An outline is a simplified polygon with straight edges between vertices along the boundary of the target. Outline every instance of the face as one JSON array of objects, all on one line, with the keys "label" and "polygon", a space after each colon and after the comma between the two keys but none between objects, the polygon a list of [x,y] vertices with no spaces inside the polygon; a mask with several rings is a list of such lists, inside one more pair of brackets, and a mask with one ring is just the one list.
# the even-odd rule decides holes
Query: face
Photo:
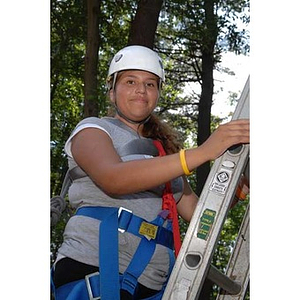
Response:
[{"label": "face", "polygon": [[115,90],[110,90],[110,98],[112,102],[116,102],[119,110],[127,117],[132,120],[138,121],[142,120],[150,115],[154,109],[156,107],[159,95],[158,78],[157,76],[149,72],[136,70],[127,70],[129,71],[124,71],[119,74],[115,87]]}]

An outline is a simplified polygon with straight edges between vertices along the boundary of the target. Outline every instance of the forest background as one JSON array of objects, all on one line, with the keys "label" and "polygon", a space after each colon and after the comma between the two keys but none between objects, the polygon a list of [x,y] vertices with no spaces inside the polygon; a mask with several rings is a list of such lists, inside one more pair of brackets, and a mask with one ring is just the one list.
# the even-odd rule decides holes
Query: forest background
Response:
[{"label": "forest background", "polygon": [[[2,97],[1,138],[5,147],[1,147],[2,160],[2,197],[8,201],[2,201],[1,236],[9,247],[1,247],[2,257],[12,257],[23,279],[19,283],[19,291],[33,299],[39,299],[49,287],[49,245],[50,235],[48,231],[49,225],[50,163],[49,154],[50,127],[49,120],[50,104],[48,92],[50,85],[50,12],[46,2],[40,1],[15,1],[3,3],[1,11],[1,34],[3,43],[1,49],[1,93]],[[251,168],[251,196],[257,200],[251,205],[255,219],[251,226],[251,248],[251,255],[256,259],[251,261],[252,278],[251,285],[256,292],[255,299],[292,299],[295,294],[297,285],[297,276],[278,276],[278,272],[291,275],[290,268],[297,269],[297,240],[295,231],[298,227],[298,202],[294,194],[295,189],[286,189],[298,176],[299,159],[291,164],[277,160],[287,149],[288,141],[294,141],[297,136],[298,120],[298,110],[293,108],[297,97],[298,76],[293,71],[299,70],[299,60],[295,59],[291,45],[297,33],[297,8],[288,0],[283,7],[271,1],[262,1],[251,0],[252,33],[254,28],[255,34],[251,36],[251,113],[255,112],[255,120],[252,124],[251,156],[256,168]],[[11,258],[2,262],[2,271],[6,276],[1,285],[3,295],[11,295],[11,291],[16,291],[12,278],[16,272],[10,265]],[[285,257],[285,263],[276,264],[276,272],[271,272],[278,259],[278,251],[273,251],[273,243],[283,239],[285,243],[284,249],[289,249],[289,255]],[[288,227],[283,226],[282,219],[283,209],[278,200],[286,199],[289,208],[285,214],[288,218]],[[288,147],[289,159],[297,157],[297,147]],[[274,175],[279,173],[285,176],[280,176],[280,184],[274,184]],[[268,145],[276,142],[276,148],[270,151]],[[10,226],[12,220],[18,221],[18,226]],[[266,113],[271,111],[271,118],[266,118]],[[268,289],[271,285],[277,288]],[[33,279],[36,284],[32,287]],[[271,207],[272,213],[268,213]]]}]

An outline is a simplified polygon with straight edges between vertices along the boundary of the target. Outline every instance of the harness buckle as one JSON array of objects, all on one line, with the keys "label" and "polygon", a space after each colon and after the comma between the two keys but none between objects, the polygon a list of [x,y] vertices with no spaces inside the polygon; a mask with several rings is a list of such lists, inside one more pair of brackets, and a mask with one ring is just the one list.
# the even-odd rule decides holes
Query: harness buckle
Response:
[{"label": "harness buckle", "polygon": [[99,272],[94,272],[96,273],[92,273],[85,276],[86,287],[87,287],[88,292],[89,300],[99,300],[101,299],[100,295],[99,297],[94,297],[91,285],[90,278],[94,276],[98,276],[100,275]]},{"label": "harness buckle", "polygon": [[[118,214],[118,218],[120,218],[120,216],[122,213],[122,211],[126,211],[132,214],[132,211],[123,207],[119,207]],[[120,233],[124,233],[126,231],[124,229],[118,228],[118,230]]]}]

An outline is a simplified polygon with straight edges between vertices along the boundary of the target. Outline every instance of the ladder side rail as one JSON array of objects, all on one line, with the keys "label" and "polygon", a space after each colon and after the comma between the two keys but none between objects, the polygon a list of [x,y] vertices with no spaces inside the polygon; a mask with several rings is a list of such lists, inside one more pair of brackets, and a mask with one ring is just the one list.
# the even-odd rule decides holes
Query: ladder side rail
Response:
[{"label": "ladder side rail", "polygon": [[[208,202],[206,207],[201,214],[202,217],[206,209],[215,210],[217,214],[214,227],[211,230],[211,238],[207,240],[207,244],[204,250],[201,254],[203,260],[193,284],[191,286],[190,295],[188,299],[197,299],[199,295],[211,263],[213,255],[217,246],[217,243],[226,218],[231,204],[234,197],[237,186],[239,182],[240,176],[242,174],[246,164],[241,161],[237,166],[235,177],[231,179],[232,181],[230,188],[229,188],[226,196],[223,200],[219,198],[212,199],[212,196],[207,196]],[[245,151],[243,156],[241,160],[245,160],[248,155],[248,149],[244,149]],[[209,202],[214,201],[214,204]],[[221,167],[220,170],[224,170]]]},{"label": "ladder side rail", "polygon": [[[176,300],[195,299],[200,291],[207,274],[217,242],[225,220],[237,186],[239,182],[239,178],[243,171],[246,164],[246,158],[248,154],[248,147],[244,145],[242,157],[234,157],[236,161],[235,177],[231,179],[231,184],[228,188],[227,195],[224,200],[222,196],[215,194],[207,189],[207,193],[202,193],[198,202],[184,241],[180,252],[176,262],[168,284],[163,299],[176,299]],[[201,219],[206,217],[205,214],[206,211],[215,213],[215,218],[206,239],[199,238],[201,235]],[[180,290],[183,284],[189,291],[188,296],[180,298],[171,289]],[[223,160],[219,163],[215,162],[214,166],[221,168]],[[212,174],[210,182],[213,182],[215,176]],[[244,160],[244,163],[239,161],[239,159]],[[228,155],[223,158],[227,159]],[[174,294],[172,298],[170,294]]]},{"label": "ladder side rail", "polygon": [[250,274],[250,260],[249,256],[250,236],[250,206],[248,205],[243,221],[242,225],[239,232],[235,246],[229,261],[227,270],[226,271],[226,275],[233,280],[237,281],[241,286],[241,290],[238,294],[234,295],[229,293],[228,291],[220,290],[216,300],[243,300],[246,294],[249,282]]},{"label": "ladder side rail", "polygon": [[[246,166],[249,156],[249,145],[241,145],[238,149],[232,151],[228,150],[219,158],[215,162],[212,168],[198,202],[188,229],[180,252],[171,275],[162,300],[172,299],[176,300],[195,299],[199,294],[209,269],[211,260],[224,222],[237,187],[240,177]],[[249,118],[249,113],[248,103],[249,99],[249,78],[248,78],[232,119],[245,118]],[[228,160],[232,164],[227,167]]]}]

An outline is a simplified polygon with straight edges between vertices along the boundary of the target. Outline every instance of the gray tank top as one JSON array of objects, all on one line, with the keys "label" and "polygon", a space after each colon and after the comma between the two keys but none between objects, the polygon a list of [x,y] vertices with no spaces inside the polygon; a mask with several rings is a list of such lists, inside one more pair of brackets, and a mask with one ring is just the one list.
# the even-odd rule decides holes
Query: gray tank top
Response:
[{"label": "gray tank top", "polygon": [[[162,202],[162,194],[165,186],[161,185],[149,190],[128,195],[124,195],[114,198],[106,194],[87,176],[74,181],[69,190],[69,199],[71,206],[77,209],[83,206],[92,206],[123,207],[130,210],[136,215],[149,221],[153,221],[161,210]],[[137,160],[142,159],[150,159],[154,156],[147,154],[139,154],[144,153],[142,144],[149,142],[149,140],[139,136],[136,132],[117,119],[108,117],[100,118],[91,117],[83,120],[79,123],[71,134],[65,146],[65,151],[68,157],[69,168],[73,168],[77,165],[72,156],[71,149],[72,138],[80,131],[85,128],[97,128],[107,133],[112,140],[114,146],[123,161]],[[64,233],[64,241],[58,252],[58,256],[57,261],[65,257],[69,257],[78,261],[94,266],[98,266],[99,262],[98,258],[99,236],[99,221],[94,219],[81,216],[73,216],[67,223]],[[169,268],[169,257],[167,249],[163,246],[157,245],[154,255],[138,281],[142,284],[152,289],[160,290],[167,277]],[[119,233],[119,269],[120,273],[124,273],[139,243],[140,238],[126,232],[124,233]],[[177,203],[180,199],[183,191],[183,179],[180,177],[171,182],[173,194]],[[141,143],[137,139],[145,140]]]}]

